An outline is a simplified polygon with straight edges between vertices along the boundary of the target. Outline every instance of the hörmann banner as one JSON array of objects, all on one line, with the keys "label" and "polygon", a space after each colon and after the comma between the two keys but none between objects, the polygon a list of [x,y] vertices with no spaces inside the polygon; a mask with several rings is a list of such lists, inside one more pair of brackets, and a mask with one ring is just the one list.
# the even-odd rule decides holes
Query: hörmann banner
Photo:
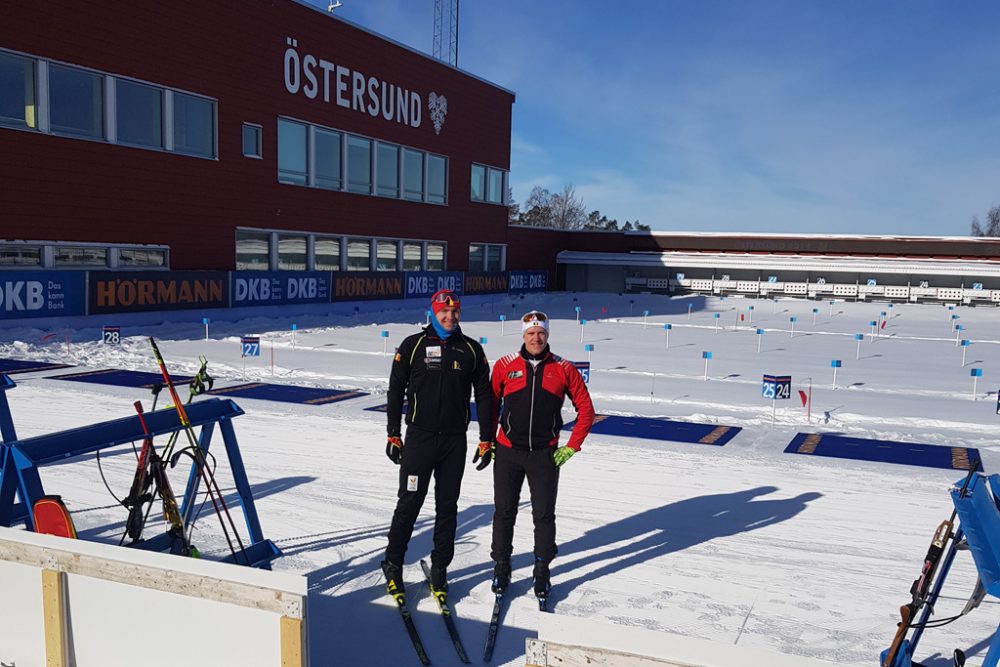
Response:
[{"label": "h\u00f6rmann banner", "polygon": [[330,290],[331,272],[274,272],[244,271],[231,273],[231,285],[232,307],[263,305],[301,304],[308,303],[326,303],[330,301]]},{"label": "h\u00f6rmann banner", "polygon": [[508,285],[509,293],[517,293],[538,292],[547,290],[547,271],[511,271],[509,274],[509,281]]},{"label": "h\u00f6rmann banner", "polygon": [[172,271],[168,272],[91,272],[89,280],[89,314],[211,308],[224,308],[229,306],[229,272],[205,271]]},{"label": "h\u00f6rmann banner", "polygon": [[406,298],[427,297],[442,289],[447,289],[459,295],[463,295],[463,273],[459,272],[425,271],[427,272],[406,272]]},{"label": "h\u00f6rmann banner", "polygon": [[464,294],[477,294],[506,293],[508,290],[508,277],[506,272],[471,272],[465,274],[464,281]]},{"label": "h\u00f6rmann banner", "polygon": [[400,299],[404,297],[405,276],[404,272],[333,272],[332,277],[331,301],[382,299]]},{"label": "h\u00f6rmann banner", "polygon": [[18,319],[25,318],[86,315],[86,271],[0,271],[0,319]]}]

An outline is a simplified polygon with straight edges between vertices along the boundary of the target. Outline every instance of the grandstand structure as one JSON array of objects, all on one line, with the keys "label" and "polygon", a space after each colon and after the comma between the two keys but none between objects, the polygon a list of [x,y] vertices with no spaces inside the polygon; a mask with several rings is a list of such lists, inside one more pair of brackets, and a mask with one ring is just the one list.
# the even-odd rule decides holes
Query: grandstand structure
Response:
[{"label": "grandstand structure", "polygon": [[[579,247],[559,252],[556,258],[567,289],[583,291],[617,291],[635,293],[693,293],[713,295],[741,295],[760,298],[791,296],[802,298],[954,303],[969,305],[1000,305],[1000,238],[922,237],[854,235],[691,233],[655,232],[625,235],[634,240],[629,247],[600,251]],[[594,243],[570,244],[582,246]]]}]

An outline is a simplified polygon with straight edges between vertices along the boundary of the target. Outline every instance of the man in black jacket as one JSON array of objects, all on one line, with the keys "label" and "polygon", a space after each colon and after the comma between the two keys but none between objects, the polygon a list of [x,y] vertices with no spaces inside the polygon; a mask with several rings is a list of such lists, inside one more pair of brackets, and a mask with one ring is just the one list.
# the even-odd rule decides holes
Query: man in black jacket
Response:
[{"label": "man in black jacket", "polygon": [[[392,365],[388,394],[388,438],[385,454],[400,467],[398,499],[390,529],[383,568],[390,596],[404,592],[402,567],[407,546],[433,474],[435,481],[435,509],[434,546],[431,556],[431,587],[441,595],[447,591],[446,569],[453,557],[457,520],[457,508],[467,449],[466,434],[470,420],[469,402],[474,387],[481,443],[493,441],[493,399],[489,376],[489,365],[481,344],[460,332],[460,298],[449,290],[440,290],[431,297],[432,320],[422,332],[407,337],[398,348]],[[400,438],[404,396],[408,405],[405,440]]]}]

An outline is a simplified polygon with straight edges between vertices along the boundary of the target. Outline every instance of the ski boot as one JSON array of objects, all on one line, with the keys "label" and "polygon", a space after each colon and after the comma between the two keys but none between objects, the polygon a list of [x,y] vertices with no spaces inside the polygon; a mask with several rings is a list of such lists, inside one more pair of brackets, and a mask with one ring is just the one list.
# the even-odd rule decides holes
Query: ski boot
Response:
[{"label": "ski boot", "polygon": [[402,567],[386,560],[381,562],[381,567],[386,580],[386,589],[389,595],[396,599],[397,596],[402,597],[405,593],[405,586],[402,575]]},{"label": "ski boot", "polygon": [[432,565],[430,569],[430,585],[432,592],[436,595],[446,595],[448,591],[447,574],[446,568],[442,567],[437,567]]},{"label": "ski boot", "polygon": [[534,592],[539,603],[539,609],[546,611],[547,601],[551,588],[549,562],[536,558],[533,571],[534,587]]},{"label": "ski boot", "polygon": [[502,595],[510,584],[511,574],[511,565],[509,560],[498,560],[495,566],[491,589],[494,594]]}]

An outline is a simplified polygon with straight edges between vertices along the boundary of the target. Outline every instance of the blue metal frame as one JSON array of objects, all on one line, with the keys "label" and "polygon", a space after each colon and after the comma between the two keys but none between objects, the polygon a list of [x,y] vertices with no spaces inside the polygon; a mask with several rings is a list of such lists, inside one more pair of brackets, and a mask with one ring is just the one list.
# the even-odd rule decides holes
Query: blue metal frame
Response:
[{"label": "blue metal frame", "polygon": [[[892,667],[911,667],[913,654],[923,633],[923,626],[928,620],[934,606],[938,599],[957,552],[957,545],[965,538],[976,565],[980,581],[989,595],[1000,598],[1000,503],[1000,475],[975,473],[963,495],[962,490],[965,480],[959,480],[951,490],[952,500],[961,526],[955,530],[951,544],[941,564],[938,576],[923,608],[918,625],[911,638],[903,641]],[[997,667],[1000,662],[1000,626],[991,639],[990,648],[981,667]]]},{"label": "blue metal frame", "polygon": [[[17,440],[16,434],[8,401],[5,393],[16,386],[15,382],[6,374],[0,374],[0,441],[0,498],[0,525],[8,526],[19,521],[25,521],[26,527],[31,528],[31,524],[27,522],[27,515],[23,504],[15,502],[17,495],[17,477],[14,472],[13,454],[9,444]],[[4,470],[12,471],[5,475]]]},{"label": "blue metal frame", "polygon": [[[26,501],[27,527],[33,524],[31,507],[34,501],[45,495],[38,472],[38,467],[114,446],[144,440],[145,433],[137,415],[36,437],[19,440],[14,435],[8,405],[0,391],[0,427],[4,428],[3,467],[0,471],[0,525],[7,525],[19,519],[19,507],[14,505],[14,490]],[[250,538],[246,551],[251,565],[264,565],[281,554],[280,550],[263,535],[231,419],[245,413],[230,399],[209,398],[189,405],[186,410],[191,427],[201,427],[198,447],[204,452],[208,451],[215,424],[219,424]],[[150,432],[154,437],[167,435],[184,429],[175,409],[167,408],[144,415]],[[181,507],[181,513],[186,526],[191,521],[200,479],[196,464],[192,463]],[[141,543],[136,547],[151,550],[168,550],[170,538],[164,533]],[[246,563],[241,554],[224,560]],[[6,376],[0,376],[11,384],[0,386],[5,389],[14,385]]]}]

